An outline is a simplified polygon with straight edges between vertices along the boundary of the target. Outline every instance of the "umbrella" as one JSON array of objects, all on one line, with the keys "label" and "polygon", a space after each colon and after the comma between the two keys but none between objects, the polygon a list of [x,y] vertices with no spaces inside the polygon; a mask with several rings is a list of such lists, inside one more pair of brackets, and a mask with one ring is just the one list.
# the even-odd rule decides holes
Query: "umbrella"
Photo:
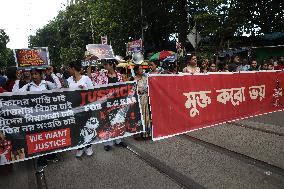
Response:
[{"label": "umbrella", "polygon": [[126,63],[120,63],[115,67],[123,67],[124,68],[128,66],[128,64]]},{"label": "umbrella", "polygon": [[116,67],[122,67],[126,68],[131,66],[135,66],[135,64],[131,62],[123,62],[119,63]]},{"label": "umbrella", "polygon": [[175,54],[170,56],[169,56],[162,61],[175,62],[177,59],[177,55]]},{"label": "umbrella", "polygon": [[161,60],[162,60],[168,57],[169,56],[174,55],[172,54],[176,54],[172,51],[164,51],[163,49],[163,51],[156,53],[150,57],[150,61]]}]

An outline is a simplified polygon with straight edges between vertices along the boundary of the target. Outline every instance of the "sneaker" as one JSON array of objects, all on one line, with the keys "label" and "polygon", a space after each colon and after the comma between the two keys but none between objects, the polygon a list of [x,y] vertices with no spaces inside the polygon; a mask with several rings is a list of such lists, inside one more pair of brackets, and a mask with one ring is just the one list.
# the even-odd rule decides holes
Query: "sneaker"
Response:
[{"label": "sneaker", "polygon": [[89,148],[85,148],[84,150],[87,156],[91,156],[93,153],[92,147],[87,147]]},{"label": "sneaker", "polygon": [[83,155],[84,151],[85,150],[77,150],[76,155],[77,158],[81,157]]},{"label": "sneaker", "polygon": [[106,145],[105,147],[104,145],[104,150],[107,151],[111,150],[112,147],[110,145]]}]

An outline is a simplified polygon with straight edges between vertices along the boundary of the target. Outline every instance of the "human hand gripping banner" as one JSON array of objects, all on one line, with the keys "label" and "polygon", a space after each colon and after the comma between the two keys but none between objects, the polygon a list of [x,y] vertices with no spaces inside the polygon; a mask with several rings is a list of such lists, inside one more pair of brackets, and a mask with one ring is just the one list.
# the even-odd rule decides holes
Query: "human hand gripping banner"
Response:
[{"label": "human hand gripping banner", "polygon": [[205,74],[176,76],[172,75],[151,75],[148,80],[149,84],[149,91],[153,126],[152,133],[153,140],[157,140],[169,137],[203,128],[212,126],[234,120],[241,119],[282,110],[284,109],[284,99],[283,95],[284,79],[284,71],[278,72],[258,72]]},{"label": "human hand gripping banner", "polygon": [[0,165],[16,162],[36,157],[40,155],[68,150],[75,149],[91,144],[99,143],[129,136],[142,132],[144,129],[141,117],[139,101],[136,82],[128,82],[109,85],[103,85],[98,88],[72,91],[71,89],[40,92],[12,93],[0,93]]}]

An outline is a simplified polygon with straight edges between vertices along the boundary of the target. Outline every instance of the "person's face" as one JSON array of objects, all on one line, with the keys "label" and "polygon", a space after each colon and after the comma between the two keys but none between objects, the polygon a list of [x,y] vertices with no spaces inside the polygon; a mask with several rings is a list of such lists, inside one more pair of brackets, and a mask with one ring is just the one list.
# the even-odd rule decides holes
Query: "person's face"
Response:
[{"label": "person's face", "polygon": [[268,69],[268,65],[266,64],[267,63],[263,64],[263,69],[267,70]]},{"label": "person's face", "polygon": [[156,66],[155,63],[151,62],[150,61],[149,66],[152,71],[156,70]]},{"label": "person's face", "polygon": [[30,79],[31,78],[31,74],[30,71],[23,71],[23,73],[22,73],[24,78]]},{"label": "person's face", "polygon": [[17,78],[21,78],[22,74],[22,71],[20,70],[16,70],[16,76]]},{"label": "person's face", "polygon": [[31,74],[32,80],[36,81],[40,81],[41,79],[41,75],[38,71],[34,70],[30,72],[32,73]]},{"label": "person's face", "polygon": [[75,70],[74,72],[74,68],[68,67],[68,71],[71,76],[74,76]]},{"label": "person's face", "polygon": [[211,64],[210,69],[211,72],[216,72],[216,64]]},{"label": "person's face", "polygon": [[196,56],[192,56],[192,57],[189,63],[191,66],[196,66],[197,64],[197,57]]},{"label": "person's face", "polygon": [[254,69],[255,68],[257,67],[257,62],[256,61],[252,61],[251,65]]},{"label": "person's face", "polygon": [[237,55],[234,59],[235,64],[236,63],[239,63],[240,61],[239,57]]},{"label": "person's face", "polygon": [[274,68],[275,67],[271,64],[268,65],[268,70],[273,70]]},{"label": "person's face", "polygon": [[[208,60],[206,59],[202,62],[201,67],[203,68],[207,68],[208,66]],[[206,62],[206,60],[207,60],[207,61]]]},{"label": "person's face", "polygon": [[111,65],[108,63],[104,63],[103,65],[104,69],[108,70],[108,72],[111,68],[112,69]]},{"label": "person's face", "polygon": [[53,67],[49,66],[51,67],[48,67],[45,71],[46,76],[47,75],[51,75],[53,71]]},{"label": "person's face", "polygon": [[137,69],[137,74],[140,75],[144,74],[143,73],[143,69],[142,66],[139,66],[138,71]]}]

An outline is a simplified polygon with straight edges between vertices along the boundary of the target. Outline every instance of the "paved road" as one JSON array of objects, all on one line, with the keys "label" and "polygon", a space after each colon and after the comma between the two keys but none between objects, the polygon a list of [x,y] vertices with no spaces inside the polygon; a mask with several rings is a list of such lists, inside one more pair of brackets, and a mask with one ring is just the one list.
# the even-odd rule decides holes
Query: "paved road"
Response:
[{"label": "paved road", "polygon": [[95,153],[92,157],[83,156],[80,160],[75,158],[75,151],[60,153],[61,161],[56,163],[51,163],[46,169],[44,175],[34,175],[33,160],[21,163],[17,163],[12,166],[2,166],[0,169],[0,188],[6,189],[21,188],[47,188],[51,189],[90,188],[123,188],[159,189],[200,188],[230,188],[237,189],[241,188],[258,189],[284,189],[284,111],[275,113],[204,129],[168,139],[155,142],[151,141],[137,141],[131,138],[127,138],[128,148],[115,147],[111,152],[105,152],[102,145],[93,145]]}]

